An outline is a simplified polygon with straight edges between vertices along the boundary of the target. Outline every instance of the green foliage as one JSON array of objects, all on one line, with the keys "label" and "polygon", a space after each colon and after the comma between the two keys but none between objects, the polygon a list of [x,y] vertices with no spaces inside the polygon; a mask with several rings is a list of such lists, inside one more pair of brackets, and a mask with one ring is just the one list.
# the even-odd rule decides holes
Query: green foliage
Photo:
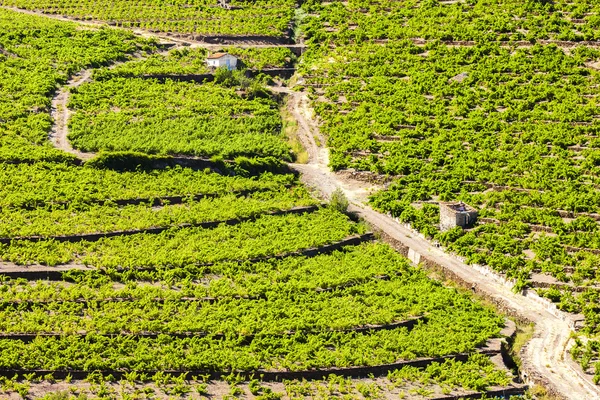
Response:
[{"label": "green foliage", "polygon": [[[99,71],[95,81],[73,90],[70,106],[75,112],[70,122],[72,143],[78,148],[104,152],[82,166],[48,145],[50,98],[55,89],[74,73],[86,67],[105,67],[134,53],[156,51],[157,45],[113,29],[89,29],[0,10],[1,68],[5,72],[0,117],[7,130],[0,143],[0,160],[19,161],[16,165],[0,162],[0,237],[47,236],[102,232],[117,234],[95,241],[35,240],[24,238],[0,244],[0,261],[32,265],[80,264],[90,268],[65,273],[61,282],[1,279],[0,338],[0,370],[88,371],[89,393],[101,398],[123,397],[188,396],[193,385],[198,395],[208,395],[208,377],[215,372],[231,373],[226,379],[232,386],[229,398],[242,394],[239,371],[294,371],[376,365],[473,351],[499,332],[504,320],[468,297],[431,280],[388,246],[371,242],[319,255],[313,250],[365,232],[364,225],[353,223],[344,213],[348,203],[342,198],[333,201],[334,206],[302,214],[269,215],[265,213],[315,203],[282,162],[292,159],[287,146],[283,143],[278,105],[264,88],[264,76],[251,81],[242,72],[217,71],[217,84],[201,84],[145,79],[139,75],[202,73],[204,50],[179,50]],[[188,8],[148,1],[92,3],[86,0],[53,4],[4,0],[2,4],[38,8],[42,11],[112,21],[123,26],[191,33],[250,33],[280,36],[293,16],[289,0],[234,3],[228,11],[203,0]],[[482,388],[506,382],[481,360],[414,373],[416,381],[428,376],[447,385]],[[428,198],[428,187],[412,187],[404,202],[396,204],[407,219],[428,229],[437,216],[435,205],[411,211],[410,201]],[[259,69],[294,62],[288,49],[240,50],[240,56]],[[169,155],[209,156],[215,168],[203,171],[169,166]],[[330,379],[322,392],[331,395],[337,390],[376,397],[382,393],[378,384],[353,389],[351,381]],[[251,391],[260,399],[278,399],[283,396],[259,381],[251,382]],[[4,391],[27,395],[28,381],[2,380]],[[170,226],[162,233],[123,235],[116,231]],[[565,228],[566,234],[581,229],[594,233],[589,220],[581,219]],[[387,326],[412,317],[422,317],[414,327]],[[513,242],[502,242],[496,247],[513,255],[520,248]],[[192,370],[204,373],[201,382],[178,372]],[[29,342],[9,336],[20,332],[38,336]],[[169,196],[186,196],[182,204],[169,204]],[[446,197],[454,194],[451,182],[442,189]],[[119,390],[113,383],[121,372],[125,374]],[[145,382],[153,382],[155,386],[126,391]],[[215,222],[212,228],[193,227],[200,222]],[[432,158],[440,168],[445,161],[438,153]],[[243,222],[216,223],[233,218],[249,218]],[[353,162],[351,156],[342,155],[338,164]],[[399,163],[398,168],[410,173],[412,165]],[[122,205],[123,201],[135,199],[140,204]],[[465,238],[448,234],[447,242]],[[310,249],[310,256],[299,256],[297,252]],[[75,398],[67,393],[57,393],[58,398]],[[554,252],[547,252],[548,259],[562,256]],[[314,17],[298,12],[308,23]]]},{"label": "green foliage", "polygon": [[[457,296],[456,292],[429,281],[425,275],[415,270],[409,270],[408,274],[389,281],[372,280],[362,285],[323,295],[314,290],[303,295],[279,293],[249,308],[248,300],[241,299],[200,307],[192,301],[157,304],[148,297],[126,304],[105,304],[97,308],[90,302],[77,310],[71,305],[47,304],[54,311],[55,332],[61,326],[69,332],[84,330],[101,331],[91,325],[67,327],[65,323],[69,320],[82,324],[97,322],[99,327],[112,321],[143,320],[142,315],[165,315],[159,320],[144,320],[148,327],[140,326],[141,331],[156,330],[165,325],[165,316],[176,332],[181,332],[189,325],[201,330],[204,323],[210,332],[227,332],[225,339],[209,335],[190,338],[176,338],[165,334],[157,339],[139,337],[134,340],[123,335],[109,336],[92,335],[82,336],[71,334],[59,337],[41,337],[30,343],[2,339],[0,363],[1,368],[49,368],[59,362],[76,370],[131,368],[136,365],[145,370],[182,368],[189,370],[255,370],[259,368],[284,368],[299,370],[321,367],[360,365],[376,365],[392,362],[399,357],[410,359],[468,351],[498,332],[502,320],[474,303],[467,296]],[[354,315],[376,322],[375,315],[383,313],[396,320],[398,312],[410,304],[408,298],[416,300],[411,311],[427,310],[428,320],[409,331],[405,328],[360,334],[340,330],[339,320],[351,326],[360,326],[365,322],[349,320]],[[242,311],[261,325],[252,328],[261,333],[253,338],[251,345],[240,343],[239,337],[253,332],[242,326],[230,327],[235,331],[223,330],[229,320]],[[301,335],[281,334],[292,329],[302,329],[314,326],[315,317],[322,322],[324,327],[310,328]],[[51,358],[38,358],[39,351],[64,355]],[[69,318],[80,311],[95,318]],[[285,320],[275,317],[287,312],[294,317]],[[396,299],[401,294],[407,298],[406,304],[398,303]],[[18,361],[6,356],[16,352],[21,355]],[[359,304],[374,304],[369,312]],[[455,328],[447,330],[449,320]],[[381,263],[382,259],[374,259],[374,263]],[[389,343],[384,349],[379,343]],[[225,314],[226,307],[233,307]],[[118,331],[120,326],[112,325]]]},{"label": "green foliage", "polygon": [[[254,157],[274,157],[284,160],[291,160],[289,149],[282,139],[281,122],[277,104],[261,86],[244,77],[243,72],[218,69],[215,74],[215,84],[200,84],[168,80],[161,82],[151,79],[129,78],[117,78],[83,85],[74,92],[68,106],[75,111],[69,123],[69,138],[74,147],[87,151],[123,152],[128,151],[162,155],[219,156],[229,159],[239,156]],[[237,87],[243,83],[247,86],[245,96],[240,96],[231,86]]]},{"label": "green foliage", "polygon": [[22,209],[12,210],[0,209],[0,217],[3,221],[0,231],[0,237],[54,236],[121,231],[159,227],[169,227],[183,224],[196,223],[251,217],[267,212],[289,209],[293,207],[315,204],[306,191],[297,187],[286,189],[281,186],[273,185],[271,190],[260,191],[243,196],[236,195],[235,193],[212,196],[207,192],[208,198],[171,205],[166,200],[161,207],[155,207],[150,199],[138,205],[119,206],[110,203],[102,205],[76,204],[32,210]]},{"label": "green foliage", "polygon": [[221,67],[216,69],[214,73],[214,82],[225,87],[233,87],[240,86],[242,81],[246,81],[247,78],[243,75],[245,71],[241,70],[231,70],[225,67]]},{"label": "green foliage", "polygon": [[17,13],[3,9],[0,12],[0,46],[2,50],[0,57],[0,95],[3,100],[0,106],[0,162],[26,162],[45,161],[74,163],[74,157],[52,148],[47,140],[52,121],[50,117],[50,97],[58,85],[65,83],[68,77],[84,68],[102,66],[123,58],[141,46],[151,44],[126,32],[107,29],[79,30],[76,25]]},{"label": "green foliage", "polygon": [[265,393],[261,394],[256,397],[257,400],[278,400],[282,399],[284,393],[280,393],[271,391],[265,391]]},{"label": "green foliage", "polygon": [[440,389],[444,394],[448,395],[459,389],[482,392],[493,386],[504,386],[509,384],[510,378],[505,372],[496,370],[493,363],[486,356],[474,355],[464,362],[450,360],[440,363],[435,362],[424,368],[418,368],[407,366],[389,372],[387,377],[370,382],[366,380],[355,380],[338,376],[332,374],[327,380],[319,381],[284,381],[287,393],[290,398],[328,395],[337,398],[383,398],[390,391],[399,390],[399,398],[405,398],[408,391],[414,395],[427,395]]},{"label": "green foliage", "polygon": [[348,211],[349,202],[342,189],[336,188],[333,192],[330,199],[329,203],[329,207],[340,212],[344,213]]},{"label": "green foliage", "polygon": [[594,383],[597,384],[600,382],[600,362],[597,361],[600,353],[600,341],[591,339],[584,342],[580,339],[576,337],[575,344],[571,349],[571,354],[574,360],[578,361],[581,365],[584,371],[586,371],[591,368],[592,370]]},{"label": "green foliage", "polygon": [[277,175],[267,173],[257,176],[249,177],[220,175],[209,170],[195,170],[178,167],[162,169],[155,169],[150,171],[120,172],[109,169],[83,168],[61,164],[39,163],[32,165],[22,164],[16,165],[0,163],[0,207],[5,208],[46,208],[53,205],[57,206],[65,203],[74,204],[92,204],[104,201],[143,198],[150,199],[169,196],[190,196],[209,193],[224,194],[233,191],[259,189],[281,189],[282,185],[295,183],[296,179],[293,174]]},{"label": "green foliage", "polygon": [[47,394],[41,399],[44,400],[70,400],[77,399],[75,400],[83,399],[83,397],[77,397],[77,398],[73,396],[67,391],[60,391],[53,393]]},{"label": "green foliage", "polygon": [[[600,108],[595,100],[600,93],[600,75],[596,66],[600,52],[584,40],[598,41],[597,17],[600,7],[594,3],[492,1],[381,3],[363,0],[348,4],[307,2],[302,8],[309,13],[302,26],[308,37],[309,48],[298,65],[303,88],[308,92],[331,151],[330,166],[335,170],[351,168],[395,177],[389,187],[371,197],[371,204],[437,241],[469,263],[487,266],[515,281],[514,291],[535,287],[531,274],[549,274],[560,284],[578,285],[580,291],[600,282],[600,233],[598,226],[600,195],[598,136]],[[551,288],[543,293],[565,312],[585,313],[588,332],[600,332],[596,294]],[[479,223],[471,230],[455,229],[440,234],[437,203],[443,201],[463,201],[479,210]]]},{"label": "green foliage", "polygon": [[288,170],[286,165],[274,157],[265,157],[261,158],[255,157],[251,158],[240,156],[235,158],[232,168],[236,175],[244,176],[255,175],[266,172],[275,173],[287,172]]},{"label": "green foliage", "polygon": [[208,51],[203,48],[182,48],[173,50],[166,55],[160,54],[151,54],[140,60],[134,60],[118,65],[115,67],[98,69],[93,72],[94,79],[99,81],[112,79],[118,77],[165,76],[171,75],[176,76],[209,74],[209,70],[206,64],[206,58]]},{"label": "green foliage", "polygon": [[252,48],[226,47],[224,51],[237,57],[241,60],[246,68],[260,70],[272,68],[288,68],[292,66],[296,60],[296,57],[289,48],[278,47],[266,48]]},{"label": "green foliage", "polygon": [[234,225],[222,224],[213,229],[175,226],[158,234],[142,233],[126,236],[107,237],[95,242],[64,242],[53,240],[46,240],[37,242],[25,241],[17,241],[7,245],[0,244],[0,259],[26,265],[37,264],[54,265],[75,262],[98,267],[115,268],[120,266],[126,268],[192,265],[227,260],[245,260],[263,256],[270,256],[316,246],[320,246],[340,240],[357,233],[364,233],[364,228],[350,222],[346,216],[329,209],[322,209],[316,212],[304,215],[262,216],[253,221],[249,221]]},{"label": "green foliage", "polygon": [[52,14],[63,15],[82,20],[90,19],[105,21],[123,28],[140,29],[163,32],[174,32],[180,34],[209,36],[214,35],[259,35],[279,37],[284,35],[293,16],[294,1],[289,0],[260,0],[249,2],[234,2],[234,5],[242,6],[229,9],[219,7],[215,1],[200,0],[171,3],[152,0],[142,0],[132,4],[129,0],[86,0],[74,2],[50,3],[40,0],[3,0],[2,5],[22,8]]},{"label": "green foliage", "polygon": [[[544,0],[518,1],[500,1],[486,2],[471,0],[465,2],[449,3],[434,0],[428,1],[414,1],[390,4],[367,0],[361,0],[345,6],[338,2],[332,2],[325,6],[314,2],[305,2],[302,8],[314,14],[318,12],[319,18],[309,17],[305,18],[302,28],[312,44],[329,43],[343,44],[350,43],[363,43],[378,39],[398,40],[420,38],[432,40],[492,42],[496,41],[513,42],[522,41],[533,43],[538,40],[546,39],[580,41],[585,40],[595,41],[599,38],[597,19],[588,17],[598,15],[599,9],[598,3],[557,1],[551,3]],[[335,29],[325,29],[324,22]],[[572,19],[583,19],[582,23]],[[513,15],[521,16],[517,20]],[[483,25],[489,29],[480,29]]]}]

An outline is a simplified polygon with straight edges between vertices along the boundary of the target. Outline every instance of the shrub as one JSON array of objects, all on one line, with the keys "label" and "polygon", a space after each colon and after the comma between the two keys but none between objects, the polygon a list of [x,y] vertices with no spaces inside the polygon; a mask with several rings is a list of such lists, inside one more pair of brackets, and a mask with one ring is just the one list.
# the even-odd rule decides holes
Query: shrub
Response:
[{"label": "shrub", "polygon": [[349,201],[341,189],[337,187],[333,192],[330,199],[329,206],[334,209],[343,213],[346,213],[349,205]]}]

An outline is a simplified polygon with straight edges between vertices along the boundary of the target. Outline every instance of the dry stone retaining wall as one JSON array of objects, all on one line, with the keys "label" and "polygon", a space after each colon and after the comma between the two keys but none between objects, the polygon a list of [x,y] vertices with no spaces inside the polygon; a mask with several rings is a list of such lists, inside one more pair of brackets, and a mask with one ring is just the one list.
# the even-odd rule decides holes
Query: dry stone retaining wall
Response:
[{"label": "dry stone retaining wall", "polygon": [[[467,282],[451,270],[420,254],[402,243],[379,230],[376,230],[380,237],[402,254],[407,256],[414,262],[418,260],[423,268],[438,273],[443,277],[457,283],[461,287],[472,290],[486,300],[494,304],[496,308],[523,324],[530,324],[534,322],[525,318],[504,302],[479,290],[469,282]],[[552,397],[563,398],[546,377],[542,375],[527,361],[526,357],[521,357],[520,377],[528,386],[539,385],[545,388]],[[556,305],[549,300],[541,297],[534,290],[525,290],[521,293],[526,297],[545,307],[549,313],[563,321],[567,322],[573,330],[577,329],[581,322],[578,317],[559,310]],[[511,289],[515,286],[515,282],[499,274],[486,266],[474,265],[474,269],[497,282]],[[424,235],[416,231],[408,224],[403,224],[397,219],[398,223],[412,230],[415,234],[426,240]],[[448,254],[463,262],[463,258]],[[521,351],[522,355],[526,350],[526,344]],[[570,367],[577,373],[574,366]]]},{"label": "dry stone retaining wall", "polygon": [[303,207],[296,207],[286,210],[278,210],[250,217],[238,218],[216,221],[210,221],[192,224],[188,223],[171,226],[157,227],[136,230],[118,231],[99,233],[84,234],[57,236],[42,236],[16,237],[12,238],[8,237],[0,238],[0,244],[9,244],[13,242],[23,241],[38,242],[51,240],[59,242],[76,242],[83,241],[94,242],[106,238],[122,236],[129,236],[139,234],[158,234],[173,228],[214,228],[222,224],[231,225],[236,225],[244,222],[253,221],[263,216],[273,216],[310,213],[318,210],[320,206],[305,206]]},{"label": "dry stone retaining wall", "polygon": [[[371,241],[375,238],[373,232],[369,232],[361,235],[354,235],[340,241],[318,247],[310,248],[272,256],[259,257],[247,260],[222,260],[229,262],[236,262],[240,263],[247,262],[253,263],[299,256],[312,257],[323,254],[328,254],[348,246],[355,246],[365,242]],[[71,265],[69,266],[45,267],[36,266],[34,269],[28,267],[5,269],[0,268],[0,275],[4,275],[14,279],[20,278],[30,280],[44,280],[59,281],[63,280],[63,275],[70,270],[77,271],[90,271],[94,268],[81,265]],[[137,269],[141,271],[157,269],[155,267],[145,267]],[[205,263],[203,264],[197,264],[194,266],[211,266],[215,263]],[[121,272],[127,270],[126,268],[117,268],[116,271]]]}]

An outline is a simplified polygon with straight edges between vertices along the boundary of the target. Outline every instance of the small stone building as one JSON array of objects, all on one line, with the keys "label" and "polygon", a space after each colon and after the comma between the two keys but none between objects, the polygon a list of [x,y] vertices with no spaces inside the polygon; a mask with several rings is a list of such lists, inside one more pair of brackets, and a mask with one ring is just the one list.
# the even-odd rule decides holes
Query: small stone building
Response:
[{"label": "small stone building", "polygon": [[477,210],[462,202],[457,202],[453,203],[440,203],[439,207],[440,209],[440,231],[446,231],[457,226],[464,228],[472,227],[476,222],[478,214]]},{"label": "small stone building", "polygon": [[234,56],[227,53],[215,53],[208,56],[206,60],[208,67],[215,68],[219,68],[224,67],[230,70],[235,70],[237,67],[238,59]]}]

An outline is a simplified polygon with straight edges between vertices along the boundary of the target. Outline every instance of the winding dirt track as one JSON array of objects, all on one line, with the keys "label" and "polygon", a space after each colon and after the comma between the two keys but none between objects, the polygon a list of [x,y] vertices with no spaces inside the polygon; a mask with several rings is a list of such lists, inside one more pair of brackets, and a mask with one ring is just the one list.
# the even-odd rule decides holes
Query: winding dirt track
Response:
[{"label": "winding dirt track", "polygon": [[[54,147],[74,155],[81,160],[88,160],[96,156],[96,153],[79,151],[72,146],[68,139],[68,123],[72,113],[68,107],[71,89],[79,87],[85,83],[91,82],[91,78],[93,73],[93,69],[85,69],[76,74],[69,79],[66,84],[58,89],[52,100],[51,107],[51,115],[53,122],[49,136],[49,139]],[[181,48],[176,44],[171,49],[154,53],[154,54],[167,55],[170,51]],[[112,69],[124,63],[126,61],[119,61],[112,64],[109,68]],[[138,54],[132,56],[137,60],[143,60],[148,57]]]},{"label": "winding dirt track", "polygon": [[[537,375],[545,380],[550,390],[565,399],[590,400],[600,398],[600,389],[595,385],[591,381],[571,359],[567,350],[572,330],[567,322],[549,312],[545,303],[536,300],[536,295],[525,296],[512,292],[508,286],[501,283],[493,277],[481,273],[440,249],[411,229],[402,225],[390,216],[377,212],[365,204],[365,191],[372,189],[368,184],[353,182],[330,171],[326,162],[327,148],[312,147],[309,151],[309,164],[291,164],[292,167],[301,173],[304,183],[320,192],[321,196],[328,198],[336,188],[341,188],[351,203],[350,209],[372,225],[410,248],[414,252],[424,256],[456,274],[463,281],[476,285],[477,289],[520,316],[535,323],[534,336],[523,349],[520,354],[523,361],[532,371],[532,375]],[[319,127],[307,117],[299,105],[302,103],[301,94],[289,91],[295,110],[294,114],[298,119],[299,135],[304,137],[303,142],[315,146],[313,136]],[[531,375],[525,378],[535,381]]]},{"label": "winding dirt track", "polygon": [[49,138],[54,147],[74,155],[83,160],[91,159],[95,154],[82,152],[77,150],[72,147],[67,138],[68,132],[68,123],[71,113],[67,106],[70,95],[70,89],[78,87],[85,83],[90,81],[92,70],[84,70],[77,74],[68,81],[66,85],[60,88],[52,100],[52,109],[51,114],[53,121],[53,125],[50,133]]}]

